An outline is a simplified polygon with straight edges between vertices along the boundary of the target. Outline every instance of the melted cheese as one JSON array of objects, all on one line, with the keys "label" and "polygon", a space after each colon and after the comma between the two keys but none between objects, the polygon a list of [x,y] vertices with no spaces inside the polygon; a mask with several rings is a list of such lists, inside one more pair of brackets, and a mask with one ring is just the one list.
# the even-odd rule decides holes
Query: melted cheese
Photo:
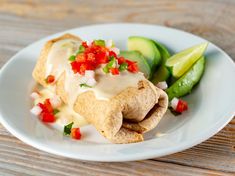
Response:
[{"label": "melted cheese", "polygon": [[[62,106],[58,108],[59,112],[59,113],[55,114],[57,119],[54,125],[54,126],[60,130],[63,130],[63,127],[68,124],[72,122],[74,122],[73,127],[80,127],[84,126],[88,124],[86,120],[80,115],[73,110],[69,105],[63,104]],[[38,85],[37,86],[36,90],[38,90],[40,94],[40,97],[34,100],[34,105],[36,105],[39,103],[43,103],[45,99],[49,98],[53,98],[51,97],[55,96],[55,88],[52,86],[48,86],[47,88],[43,88]]]},{"label": "melted cheese", "polygon": [[59,78],[59,77],[65,70],[68,71],[70,70],[70,65],[68,60],[70,56],[75,54],[79,47],[81,43],[80,41],[69,39],[65,39],[55,42],[52,46],[50,52],[49,52],[46,64],[46,72],[45,79],[48,75],[52,74],[51,75],[55,76],[56,80]]},{"label": "melted cheese", "polygon": [[[73,106],[76,99],[78,95],[84,92],[89,91],[93,91],[97,99],[108,100],[114,96],[128,87],[137,87],[139,81],[145,79],[143,73],[139,72],[134,74],[128,71],[120,72],[120,75],[115,75],[107,74],[102,71],[103,65],[95,70],[95,78],[97,83],[94,87],[90,88],[84,87],[80,87],[82,75],[78,74],[74,74],[68,60],[70,56],[75,54],[79,47],[82,42],[74,40],[69,39],[65,39],[54,43],[48,55],[46,66],[46,73],[45,78],[49,75],[54,75],[56,80],[60,77],[62,73],[65,73],[65,78],[64,89],[68,96],[68,104],[59,109],[60,113],[57,114],[58,118],[57,123],[59,125],[65,125],[73,121],[75,126],[82,126],[88,123],[83,118],[73,110]],[[51,93],[55,95],[55,90],[51,91],[53,92],[44,89],[43,91],[49,91],[44,93],[47,98],[51,96]]]},{"label": "melted cheese", "polygon": [[82,76],[78,74],[74,74],[70,66],[68,59],[71,55],[75,54],[81,43],[70,39],[64,39],[66,40],[61,40],[55,43],[54,43],[48,56],[46,68],[47,75],[51,74],[58,78],[65,71],[65,90],[68,96],[69,105],[72,107],[78,95],[86,91],[93,91],[95,94],[97,99],[109,100],[109,99],[128,87],[136,87],[139,81],[145,79],[143,73],[139,72],[134,74],[130,72],[126,71],[122,72],[118,75],[105,74],[102,70],[102,66],[95,70],[95,78],[97,83],[94,87],[90,88],[80,87]]}]

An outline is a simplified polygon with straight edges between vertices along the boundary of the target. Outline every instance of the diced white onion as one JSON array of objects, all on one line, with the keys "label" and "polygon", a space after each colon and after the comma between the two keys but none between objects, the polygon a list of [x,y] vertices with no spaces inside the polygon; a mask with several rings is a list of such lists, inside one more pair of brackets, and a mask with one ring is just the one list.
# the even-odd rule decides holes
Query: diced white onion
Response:
[{"label": "diced white onion", "polygon": [[112,67],[117,68],[119,67],[118,60],[116,58],[115,61],[113,65],[112,66]]},{"label": "diced white onion", "polygon": [[174,97],[171,101],[171,107],[175,110],[176,110],[179,100],[178,98]]},{"label": "diced white onion", "polygon": [[93,41],[86,41],[88,46],[91,46],[92,42]]},{"label": "diced white onion", "polygon": [[120,50],[118,48],[114,47],[109,49],[112,51],[117,55],[118,55],[120,54]]},{"label": "diced white onion", "polygon": [[36,92],[32,92],[30,96],[33,100],[37,99],[41,96]]},{"label": "diced white onion", "polygon": [[94,78],[95,74],[96,73],[92,70],[86,70],[85,73],[85,77],[90,78]]},{"label": "diced white onion", "polygon": [[82,76],[79,81],[80,84],[85,84],[88,80],[89,78],[85,76]]},{"label": "diced white onion", "polygon": [[87,82],[86,83],[87,85],[92,87],[95,86],[96,82],[97,81],[93,78],[89,78]]},{"label": "diced white onion", "polygon": [[157,87],[163,90],[167,89],[168,87],[167,83],[165,82],[167,81],[162,81],[164,82],[158,82],[156,85]]},{"label": "diced white onion", "polygon": [[42,113],[42,109],[38,106],[37,105],[33,107],[30,111],[32,114],[37,116],[40,115],[41,111]]},{"label": "diced white onion", "polygon": [[105,43],[105,44],[107,48],[111,48],[113,44],[113,41],[111,40],[107,40]]},{"label": "diced white onion", "polygon": [[60,97],[56,95],[54,96],[51,98],[50,97],[50,102],[53,108],[57,108],[60,107],[62,102],[61,101]]}]

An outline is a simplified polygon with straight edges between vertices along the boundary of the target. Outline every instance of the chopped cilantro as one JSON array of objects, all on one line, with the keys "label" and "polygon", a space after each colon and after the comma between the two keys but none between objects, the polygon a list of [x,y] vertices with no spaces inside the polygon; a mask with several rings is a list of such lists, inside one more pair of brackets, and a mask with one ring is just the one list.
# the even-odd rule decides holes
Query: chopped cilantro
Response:
[{"label": "chopped cilantro", "polygon": [[94,44],[100,46],[105,46],[105,41],[103,40],[94,40]]},{"label": "chopped cilantro", "polygon": [[74,123],[75,122],[71,122],[71,123],[65,126],[64,127],[64,135],[70,135],[72,127]]},{"label": "chopped cilantro", "polygon": [[103,66],[103,70],[105,73],[109,73],[109,67],[108,69],[107,64],[104,68]]},{"label": "chopped cilantro", "polygon": [[122,63],[119,67],[119,71],[124,71],[128,68],[128,64],[126,63]]},{"label": "chopped cilantro", "polygon": [[69,57],[69,61],[71,61],[71,62],[75,61],[76,57],[77,56],[73,55]]},{"label": "chopped cilantro", "polygon": [[79,85],[81,86],[79,87],[86,87],[90,88],[92,87],[84,83]]},{"label": "chopped cilantro", "polygon": [[78,54],[83,53],[85,50],[85,48],[82,44],[81,46],[80,44],[79,49],[77,53]]},{"label": "chopped cilantro", "polygon": [[109,59],[109,61],[103,69],[103,70],[105,73],[109,73],[110,68],[112,68],[114,66],[115,62],[115,57],[113,56],[112,55]]},{"label": "chopped cilantro", "polygon": [[55,115],[60,112],[58,109],[54,109],[53,112],[54,116]]},{"label": "chopped cilantro", "polygon": [[106,66],[109,68],[113,67],[113,66],[115,63],[115,58],[116,57],[112,56],[111,55],[110,60]]}]

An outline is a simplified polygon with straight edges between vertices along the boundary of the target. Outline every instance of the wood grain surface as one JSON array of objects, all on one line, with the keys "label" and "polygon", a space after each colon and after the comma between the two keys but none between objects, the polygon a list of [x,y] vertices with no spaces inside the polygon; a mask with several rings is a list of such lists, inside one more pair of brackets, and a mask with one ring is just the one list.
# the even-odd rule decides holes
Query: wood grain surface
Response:
[{"label": "wood grain surface", "polygon": [[[12,56],[21,49],[31,43],[45,36],[67,29],[91,24],[102,23],[125,22],[133,22],[163,25],[173,27],[193,33],[205,38],[214,43],[223,49],[234,59],[235,55],[235,1],[231,0],[160,0],[145,0],[99,1],[86,0],[84,1],[42,1],[0,0],[0,68]],[[15,175],[24,176],[62,176],[93,175],[183,175],[235,175],[235,118],[226,127],[217,134],[208,140],[192,148],[185,151],[164,157],[141,161],[118,163],[91,162],[74,160],[56,156],[37,150],[14,137],[0,124],[0,176],[11,176]]]}]

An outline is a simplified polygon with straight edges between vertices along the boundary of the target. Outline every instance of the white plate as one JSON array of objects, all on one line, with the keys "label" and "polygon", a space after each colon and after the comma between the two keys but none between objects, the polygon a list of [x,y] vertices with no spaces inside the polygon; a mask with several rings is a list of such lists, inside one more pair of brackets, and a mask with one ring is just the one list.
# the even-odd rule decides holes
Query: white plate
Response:
[{"label": "white plate", "polygon": [[221,130],[233,117],[235,109],[235,69],[234,64],[230,57],[218,47],[210,43],[206,53],[206,69],[203,77],[199,85],[191,92],[193,93],[184,98],[189,102],[189,111],[180,116],[175,117],[169,113],[167,113],[157,128],[148,134],[144,142],[118,145],[109,143],[90,126],[81,129],[85,135],[82,141],[76,141],[66,137],[56,130],[43,124],[31,115],[29,112],[31,102],[29,97],[33,82],[31,74],[42,46],[48,40],[64,33],[70,33],[75,34],[86,40],[99,39],[113,39],[121,49],[125,49],[128,36],[135,35],[145,36],[156,40],[166,45],[173,52],[177,52],[193,45],[205,42],[204,39],[188,33],[174,29],[158,26],[138,24],[104,24],[77,28],[47,37],[37,42],[32,44],[19,52],[1,69],[0,76],[0,119],[2,124],[14,135],[26,143],[42,150],[55,154],[77,159],[91,160],[96,161],[125,161],[145,159],[167,155],[184,150],[202,142]]}]

